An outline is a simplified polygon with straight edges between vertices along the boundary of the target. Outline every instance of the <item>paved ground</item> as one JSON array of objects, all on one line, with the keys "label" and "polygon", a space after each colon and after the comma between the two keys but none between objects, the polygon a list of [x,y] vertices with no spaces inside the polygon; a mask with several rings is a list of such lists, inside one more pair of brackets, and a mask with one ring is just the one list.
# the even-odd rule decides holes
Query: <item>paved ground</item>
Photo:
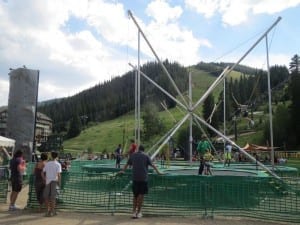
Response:
[{"label": "paved ground", "polygon": [[44,214],[36,213],[29,213],[20,212],[16,213],[0,213],[0,224],[3,225],[128,225],[132,224],[139,225],[277,225],[280,223],[276,223],[257,221],[252,220],[236,219],[222,219],[206,220],[198,218],[174,217],[144,217],[140,219],[132,219],[125,215],[114,215],[116,216],[93,214],[92,213],[88,214],[61,213],[57,216],[49,218],[42,215]]},{"label": "paved ground", "polygon": [[[129,215],[108,215],[89,213],[81,213],[59,212],[57,216],[51,217],[44,217],[44,213],[35,212],[31,210],[23,210],[12,212],[8,212],[8,204],[0,204],[0,225],[128,225],[132,224],[137,225],[282,225],[288,223],[265,222],[257,220],[252,220],[240,218],[225,218],[205,219],[194,217],[148,217],[146,216],[140,219],[131,219]],[[28,188],[24,188],[17,200],[17,205],[24,209],[27,199],[27,194]]]}]

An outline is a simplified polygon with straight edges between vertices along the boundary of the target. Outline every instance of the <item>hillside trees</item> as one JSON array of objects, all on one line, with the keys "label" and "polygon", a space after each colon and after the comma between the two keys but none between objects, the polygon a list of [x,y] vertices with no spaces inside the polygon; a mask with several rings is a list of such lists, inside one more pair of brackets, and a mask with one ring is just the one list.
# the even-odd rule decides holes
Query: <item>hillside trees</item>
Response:
[{"label": "hillside trees", "polygon": [[[65,132],[68,128],[67,124],[72,120],[75,111],[78,117],[85,116],[87,117],[86,125],[92,122],[99,122],[115,118],[119,116],[134,110],[135,104],[134,102],[135,96],[134,92],[135,88],[135,71],[130,71],[122,76],[116,77],[109,81],[104,82],[70,97],[59,99],[49,101],[39,105],[39,111],[50,117],[53,121],[55,133]],[[176,104],[156,87],[141,76],[141,104],[148,102],[152,99],[155,104],[165,100],[168,107],[174,107]],[[150,62],[141,66],[141,71],[165,89],[176,97],[177,94],[170,82],[162,70],[160,65],[155,62]],[[164,64],[182,93],[187,89],[187,69],[175,62],[169,62],[167,59]]]},{"label": "hillside trees", "polygon": [[[275,146],[289,146],[287,147],[294,146],[296,143],[295,128],[294,124],[297,123],[297,118],[293,118],[293,95],[300,94],[299,90],[300,88],[299,83],[292,81],[289,83],[287,82],[290,76],[288,69],[284,66],[274,66],[270,68],[272,94],[278,94],[272,97],[276,104],[280,100],[285,101],[285,86],[289,85],[289,89],[291,90],[291,97],[290,97],[292,101],[291,108],[283,104],[279,104],[275,109],[273,120],[273,138]],[[264,132],[264,137],[270,144],[270,135],[269,122],[267,122]]]},{"label": "hillside trees", "polygon": [[68,138],[72,138],[78,136],[81,132],[81,128],[82,128],[80,119],[78,115],[74,115],[70,121],[70,125],[67,136]]},{"label": "hillside trees", "polygon": [[160,118],[159,117],[158,109],[156,105],[152,103],[148,103],[144,106],[143,111],[142,117],[143,123],[143,137],[145,140],[149,140],[153,136],[161,134],[164,130],[164,125]]},{"label": "hillside trees", "polygon": [[300,59],[299,55],[295,54],[292,58],[289,66],[290,72],[293,74],[299,74],[300,70]]},{"label": "hillside trees", "polygon": [[[38,110],[44,113],[53,119],[53,125],[55,133],[67,132],[67,130],[72,128],[73,115],[75,114],[79,117],[86,116],[85,126],[91,124],[115,118],[133,111],[135,106],[134,101],[134,97],[135,71],[130,71],[122,76],[113,78],[112,80],[104,82],[71,97],[53,100],[40,105]],[[259,104],[266,104],[267,100],[267,76],[266,71],[241,67],[242,74],[239,79],[230,77],[226,81],[226,119],[230,120],[239,109],[238,105],[234,103],[232,96],[236,98],[238,103],[255,107]],[[144,105],[150,102],[157,106],[156,113],[150,111],[145,113],[143,118],[150,122],[145,122],[152,125],[159,122],[151,122],[152,116],[157,116],[161,109],[160,103],[165,101],[169,108],[176,106],[176,103],[163,93],[154,85],[141,76],[141,104]],[[148,62],[141,67],[141,71],[175,97],[179,97],[173,86],[158,63],[152,62]],[[186,92],[188,83],[187,69],[176,63],[172,63],[166,60],[164,63],[181,92]],[[278,66],[270,67],[271,73],[271,84],[272,88],[286,86],[289,73],[286,67]],[[218,96],[209,96],[206,100],[206,105],[202,107],[206,111],[204,117],[206,120],[211,113],[214,105],[214,101],[217,97],[221,102],[223,99],[222,93]],[[221,103],[212,120],[213,125],[216,129],[223,120],[223,104]],[[227,64],[219,63],[215,69],[213,64],[208,65],[207,69],[212,72],[221,70]],[[153,131],[152,127],[145,125],[145,139],[160,131]],[[300,89],[296,84],[298,82],[291,82],[290,85],[296,85],[293,89],[293,99],[300,95],[297,91]],[[296,105],[297,101],[295,98],[294,112],[295,116],[300,107]],[[296,69],[295,65],[297,61],[293,61],[292,68]],[[244,73],[251,71],[253,74]],[[300,127],[299,125],[294,124],[295,126]],[[71,129],[69,132],[74,133]],[[292,93],[292,88],[289,92]]]},{"label": "hillside trees", "polygon": [[[215,104],[214,102],[214,98],[212,94],[209,94],[205,100],[203,104],[203,116],[206,121],[211,124],[214,128],[218,129],[218,118],[217,111],[214,111]],[[208,132],[210,136],[215,136],[215,133],[209,129],[208,128]]]},{"label": "hillside trees", "polygon": [[290,114],[288,108],[284,105],[278,105],[276,112],[274,116],[273,123],[274,127],[273,131],[274,145],[277,146],[281,146],[287,144],[289,141],[289,131],[291,124],[291,119]]},{"label": "hillside trees", "polygon": [[300,69],[299,71],[300,65],[300,59],[298,55],[294,55],[292,59],[291,60],[290,67],[291,75],[290,86],[291,106],[291,118],[293,122],[292,124],[292,128],[290,134],[294,139],[294,143],[291,144],[294,145],[294,146],[298,144],[299,146],[300,134],[300,84]]}]

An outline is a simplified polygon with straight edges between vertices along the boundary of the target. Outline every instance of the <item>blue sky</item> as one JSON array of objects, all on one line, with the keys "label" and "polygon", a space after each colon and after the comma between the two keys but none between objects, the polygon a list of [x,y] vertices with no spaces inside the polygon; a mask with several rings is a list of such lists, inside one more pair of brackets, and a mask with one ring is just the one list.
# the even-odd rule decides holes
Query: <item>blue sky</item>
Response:
[{"label": "blue sky", "polygon": [[[137,30],[132,20],[128,18],[127,11],[131,10],[160,59],[168,59],[172,61],[176,61],[185,66],[194,65],[200,61],[209,62],[236,62],[271,24],[280,16],[282,17],[276,28],[269,33],[268,37],[270,45],[270,65],[288,65],[293,55],[300,53],[300,29],[299,25],[300,9],[300,0],[148,0],[113,0],[109,1],[99,0],[0,0],[0,106],[8,103],[9,77],[9,68],[18,68],[26,64],[27,68],[40,70],[39,101],[71,96],[83,90],[122,74],[131,69],[127,63],[137,64]],[[241,64],[266,69],[265,41],[262,41]],[[148,47],[142,39],[141,44],[141,63],[155,59]]]}]

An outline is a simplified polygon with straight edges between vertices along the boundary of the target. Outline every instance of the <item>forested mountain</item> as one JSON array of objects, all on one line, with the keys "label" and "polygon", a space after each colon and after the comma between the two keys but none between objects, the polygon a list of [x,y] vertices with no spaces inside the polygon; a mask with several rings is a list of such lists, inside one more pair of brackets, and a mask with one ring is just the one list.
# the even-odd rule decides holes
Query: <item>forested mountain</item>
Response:
[{"label": "forested mountain", "polygon": [[[53,119],[54,128],[53,132],[57,134],[67,134],[64,138],[70,138],[78,136],[82,128],[80,126],[104,121],[116,118],[134,110],[135,106],[134,100],[135,80],[135,71],[130,71],[122,76],[114,78],[75,95],[71,97],[48,101],[39,105],[39,111],[44,113]],[[274,126],[274,133],[277,146],[282,146],[282,143],[290,144],[290,146],[298,146],[299,142],[295,133],[300,126],[296,116],[299,110],[299,99],[298,94],[300,87],[298,80],[299,74],[299,58],[295,57],[292,60],[290,71],[284,66],[279,66],[275,65],[270,68],[270,83],[272,90],[272,100],[274,105],[281,104],[274,108],[274,121],[279,121]],[[245,106],[249,114],[268,102],[268,77],[266,71],[256,69],[245,66],[237,66],[234,72],[236,77],[229,76],[226,80],[226,119],[231,120],[235,116],[239,116],[245,112]],[[233,63],[207,63],[201,62],[191,67],[186,68],[175,62],[170,62],[166,60],[164,64],[181,92],[185,93],[188,89],[188,70],[193,69],[199,71],[200,77],[204,72],[215,76],[219,75],[226,66],[231,66]],[[163,93],[149,81],[141,77],[141,104],[148,103],[153,103],[160,108],[164,101],[169,109],[177,105],[176,103]],[[141,66],[141,71],[145,74],[152,80],[174,96],[177,96],[177,93],[166,75],[159,64],[155,62],[149,62]],[[209,119],[210,113],[213,110],[214,104],[221,102],[223,97],[222,91],[218,96],[214,94],[208,98],[208,102],[203,105],[203,110],[205,119]],[[216,128],[223,123],[223,107],[219,107],[212,118],[212,123]],[[265,127],[265,139],[268,139],[268,126]]]},{"label": "forested mountain", "polygon": [[[83,125],[89,122],[99,122],[115,118],[128,112],[134,110],[135,104],[134,102],[135,96],[134,92],[135,88],[135,71],[130,71],[124,75],[97,85],[89,89],[75,95],[71,97],[53,100],[39,104],[38,110],[53,119],[54,127],[54,133],[66,132],[68,129],[68,125],[71,120],[79,119]],[[167,77],[158,63],[150,62],[141,66],[141,71],[167,91],[172,94],[175,94],[175,91]],[[140,94],[141,104],[145,102],[165,101],[167,106],[171,108],[175,106],[175,103],[145,79],[141,79],[141,90]],[[167,69],[180,90],[184,92],[187,88],[187,69],[177,63],[166,60],[164,64]]]},{"label": "forested mountain", "polygon": [[[203,70],[208,72],[214,76],[218,76],[223,70],[225,68],[228,66],[230,67],[234,65],[234,63],[227,63],[223,62],[217,63],[213,62],[207,63],[203,62],[199,62],[195,67],[198,69]],[[254,68],[242,65],[237,65],[234,70],[243,74],[247,74],[251,75],[252,74],[256,74],[258,70]]]}]

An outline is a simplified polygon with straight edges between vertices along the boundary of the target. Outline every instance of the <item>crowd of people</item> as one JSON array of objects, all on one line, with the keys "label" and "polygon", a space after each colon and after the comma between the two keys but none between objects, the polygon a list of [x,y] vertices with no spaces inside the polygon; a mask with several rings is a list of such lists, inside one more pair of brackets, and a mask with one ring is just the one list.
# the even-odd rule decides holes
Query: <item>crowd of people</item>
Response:
[{"label": "crowd of people", "polygon": [[[35,163],[35,166],[32,172],[34,176],[34,183],[36,195],[36,198],[39,204],[39,211],[42,211],[43,206],[45,206],[46,210],[45,216],[49,217],[53,216],[57,214],[56,209],[56,201],[58,193],[57,191],[61,185],[61,181],[62,165],[67,169],[67,163],[58,161],[58,152],[51,152],[49,159],[47,153],[41,153],[39,161]],[[15,151],[11,160],[9,164],[10,174],[11,188],[10,201],[8,211],[15,211],[20,209],[16,204],[17,198],[22,189],[23,185],[23,176],[27,169],[26,162],[23,156],[23,152],[20,150]]]}]

